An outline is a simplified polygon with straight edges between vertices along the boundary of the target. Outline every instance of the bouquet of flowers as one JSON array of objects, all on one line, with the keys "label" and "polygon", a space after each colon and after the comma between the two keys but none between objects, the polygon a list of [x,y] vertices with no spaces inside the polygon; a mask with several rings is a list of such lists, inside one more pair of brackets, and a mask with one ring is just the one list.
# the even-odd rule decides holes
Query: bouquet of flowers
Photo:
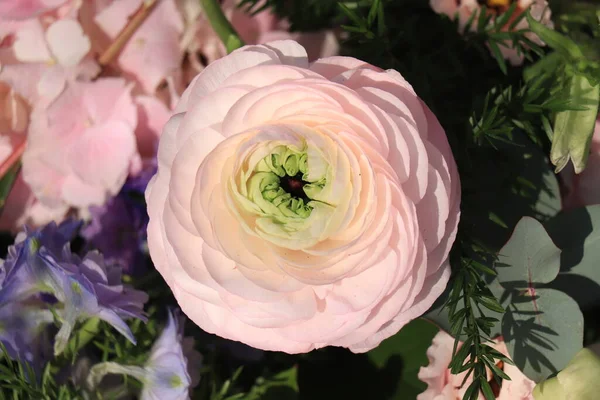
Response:
[{"label": "bouquet of flowers", "polygon": [[600,391],[600,176],[600,2],[588,0],[0,0],[0,399],[289,400],[299,399],[536,400],[596,400]]}]

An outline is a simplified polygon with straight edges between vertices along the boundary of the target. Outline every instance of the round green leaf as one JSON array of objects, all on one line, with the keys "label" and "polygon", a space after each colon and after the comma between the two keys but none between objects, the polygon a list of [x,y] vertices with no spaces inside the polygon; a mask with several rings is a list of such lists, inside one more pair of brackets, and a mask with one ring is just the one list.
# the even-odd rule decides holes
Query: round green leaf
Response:
[{"label": "round green leaf", "polygon": [[505,314],[502,323],[502,333],[510,355],[515,363],[523,372],[527,376],[535,382],[539,382],[563,369],[568,363],[583,346],[583,316],[576,302],[566,294],[556,290],[541,288],[523,292],[513,296],[512,301]]},{"label": "round green leaf", "polygon": [[585,309],[600,304],[600,245],[600,204],[567,211],[558,215],[547,222],[546,228],[556,244],[562,249],[560,271],[558,277],[547,286],[565,292],[575,299],[581,307]]},{"label": "round green leaf", "polygon": [[560,249],[556,247],[541,223],[533,218],[524,216],[518,223],[510,239],[500,251],[497,267],[498,279],[501,285],[508,289],[530,289],[536,284],[548,283],[555,279],[560,269]]}]

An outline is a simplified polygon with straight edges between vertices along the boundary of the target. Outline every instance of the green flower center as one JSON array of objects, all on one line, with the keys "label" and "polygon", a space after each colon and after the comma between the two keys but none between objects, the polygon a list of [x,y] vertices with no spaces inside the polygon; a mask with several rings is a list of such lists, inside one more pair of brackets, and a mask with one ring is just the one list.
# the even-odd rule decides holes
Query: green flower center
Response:
[{"label": "green flower center", "polygon": [[181,378],[177,375],[172,375],[169,380],[169,386],[172,388],[177,388],[182,386],[183,384],[183,382]]},{"label": "green flower center", "polygon": [[325,186],[325,176],[321,177],[316,181],[312,181],[309,173],[308,155],[305,149],[300,149],[294,146],[279,145],[272,149],[271,153],[260,160],[256,165],[248,182],[248,198],[260,207],[262,211],[283,221],[288,218],[306,218],[310,216],[313,208],[314,195]]}]

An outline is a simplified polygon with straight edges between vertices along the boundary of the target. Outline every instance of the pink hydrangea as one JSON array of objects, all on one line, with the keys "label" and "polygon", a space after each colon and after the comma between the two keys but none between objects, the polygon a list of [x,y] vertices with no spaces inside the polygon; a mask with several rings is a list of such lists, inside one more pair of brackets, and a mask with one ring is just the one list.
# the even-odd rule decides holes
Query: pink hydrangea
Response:
[{"label": "pink hydrangea", "polygon": [[[417,397],[417,400],[462,400],[464,395],[472,380],[472,376],[468,377],[464,385],[461,385],[467,372],[456,375],[451,374],[449,367],[452,357],[452,353],[455,339],[444,331],[440,331],[434,338],[432,344],[427,351],[429,365],[421,368],[418,374],[419,379],[428,385],[427,389]],[[512,380],[503,380],[500,388],[496,387],[496,398],[500,400],[534,400],[532,393],[535,383],[524,375],[517,367],[498,361],[497,366],[505,372]],[[497,338],[493,344],[494,349],[508,356],[508,351],[502,338]],[[484,396],[480,393],[478,400],[485,400]]]},{"label": "pink hydrangea", "polygon": [[91,205],[102,205],[108,197],[117,194],[129,173],[139,171],[140,159],[136,145],[135,129],[137,125],[137,110],[130,93],[132,87],[121,78],[102,78],[92,82],[70,81],[54,101],[48,105],[40,104],[33,109],[28,138],[28,145],[23,157],[23,177],[37,198],[47,207],[56,208],[74,207],[84,211]]},{"label": "pink hydrangea", "polygon": [[[233,0],[225,0],[222,5],[224,13],[245,43],[250,44],[259,44],[277,40],[294,40],[304,46],[311,61],[319,58],[337,55],[339,48],[338,40],[332,30],[325,30],[307,33],[303,32],[289,32],[289,23],[285,20],[280,19],[273,14],[269,10],[265,10],[253,16],[236,6],[237,2]],[[204,66],[226,55],[226,49],[206,18],[196,0],[184,2],[183,13],[188,25],[183,42],[187,48],[196,73],[202,70]]]},{"label": "pink hydrangea", "polygon": [[[177,73],[183,57],[183,51],[180,46],[180,39],[184,28],[182,19],[174,0],[161,0],[141,26],[136,31],[122,50],[117,60],[118,66],[125,72],[130,74],[138,81],[145,92],[153,94],[162,80]],[[129,19],[142,5],[143,0],[122,0],[113,2],[107,7],[101,10],[95,17],[95,21],[105,33],[112,39],[116,38]]]},{"label": "pink hydrangea", "polygon": [[0,20],[23,20],[35,17],[45,12],[57,8],[63,4],[68,0],[2,0],[0,3]]}]

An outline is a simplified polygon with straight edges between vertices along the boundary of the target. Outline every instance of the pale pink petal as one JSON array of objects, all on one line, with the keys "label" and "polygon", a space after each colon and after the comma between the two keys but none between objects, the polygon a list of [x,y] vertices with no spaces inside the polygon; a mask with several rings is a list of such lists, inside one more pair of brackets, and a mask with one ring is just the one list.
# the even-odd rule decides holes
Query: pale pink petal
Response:
[{"label": "pale pink petal", "polygon": [[16,38],[13,47],[14,52],[16,57],[19,61],[32,63],[39,62],[47,62],[52,60],[50,52],[46,44],[44,33],[41,23],[35,19],[24,22],[16,33]]},{"label": "pale pink petal", "polygon": [[90,185],[106,188],[110,194],[115,195],[119,191],[127,176],[130,162],[136,151],[135,137],[132,128],[124,122],[111,120],[91,127],[85,130],[74,145],[70,149],[68,156],[70,166],[74,174],[82,181]]},{"label": "pale pink petal", "polygon": [[58,63],[67,67],[73,66],[79,63],[91,49],[91,43],[89,38],[85,35],[81,26],[76,20],[68,19],[63,19],[55,22],[46,29],[46,39],[51,52]]},{"label": "pale pink petal", "polygon": [[137,119],[138,123],[135,132],[137,143],[138,151],[143,158],[149,158],[155,155],[158,143],[158,140],[164,126],[171,116],[171,111],[159,100],[154,97],[146,96],[138,96],[134,99],[138,109]]}]

